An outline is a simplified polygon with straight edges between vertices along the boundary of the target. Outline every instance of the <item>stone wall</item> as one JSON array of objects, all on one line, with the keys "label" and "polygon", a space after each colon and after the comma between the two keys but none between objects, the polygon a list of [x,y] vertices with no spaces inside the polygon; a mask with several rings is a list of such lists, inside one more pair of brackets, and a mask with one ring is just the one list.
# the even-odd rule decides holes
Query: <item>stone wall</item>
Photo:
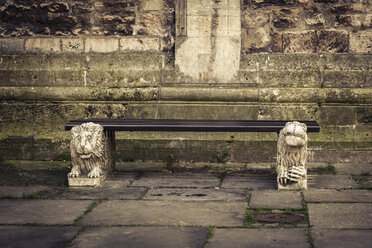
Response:
[{"label": "stone wall", "polygon": [[[310,162],[371,162],[372,144],[372,59],[372,3],[367,0],[241,0],[114,0],[60,1],[40,0],[36,1],[8,0],[0,2],[0,156],[7,159],[68,159],[69,133],[64,130],[64,125],[68,120],[87,117],[120,118],[240,119],[269,120],[317,120],[321,126],[321,134],[309,134]],[[124,160],[167,160],[171,153],[176,160],[216,162],[226,152],[228,161],[249,162],[274,162],[276,149],[276,134],[268,133],[143,133],[121,133],[117,134],[118,158]]]}]

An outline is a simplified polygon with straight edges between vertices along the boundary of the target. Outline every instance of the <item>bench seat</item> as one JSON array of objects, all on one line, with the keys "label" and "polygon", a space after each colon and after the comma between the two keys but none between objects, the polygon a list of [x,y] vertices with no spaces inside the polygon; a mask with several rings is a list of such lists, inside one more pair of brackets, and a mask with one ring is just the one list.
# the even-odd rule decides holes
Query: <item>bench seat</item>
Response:
[{"label": "bench seat", "polygon": [[[279,133],[288,121],[277,121],[255,120],[192,120],[170,119],[76,119],[78,120],[71,121],[65,125],[65,129],[69,130],[73,127],[84,123],[91,122],[102,125],[106,131],[171,131],[180,132],[184,131],[195,132],[275,132]],[[316,121],[298,121],[307,125],[307,132],[320,132],[320,127]]]}]

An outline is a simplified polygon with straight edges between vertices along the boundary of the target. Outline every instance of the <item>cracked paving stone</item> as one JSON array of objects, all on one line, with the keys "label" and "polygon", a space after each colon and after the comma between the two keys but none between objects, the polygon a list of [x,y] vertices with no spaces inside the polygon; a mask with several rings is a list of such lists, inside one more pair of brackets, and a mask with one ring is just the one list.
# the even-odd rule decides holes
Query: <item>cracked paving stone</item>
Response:
[{"label": "cracked paving stone", "polygon": [[186,226],[190,225],[209,226],[244,226],[244,220],[247,204],[244,202],[238,202],[188,201],[153,201],[117,200],[105,201],[96,207],[83,218],[82,225],[175,225]]},{"label": "cracked paving stone", "polygon": [[137,186],[155,188],[160,187],[169,188],[173,187],[188,188],[211,188],[219,186],[220,180],[218,177],[209,175],[201,174],[167,174],[156,173],[152,174],[146,174],[137,180],[136,180],[129,186]]},{"label": "cracked paving stone", "polygon": [[123,188],[76,188],[66,189],[60,194],[55,196],[56,199],[107,199],[105,198],[112,199],[139,199],[147,190],[146,188],[127,187]]},{"label": "cracked paving stone", "polygon": [[0,224],[27,224],[31,223],[50,224],[72,224],[74,220],[83,214],[84,212],[93,201],[63,200],[20,200],[0,200]]},{"label": "cracked paving stone", "polygon": [[314,247],[345,248],[361,248],[370,247],[372,242],[372,230],[345,230],[323,229],[312,229],[311,234],[313,241]]},{"label": "cracked paving stone", "polygon": [[140,226],[136,227],[89,227],[74,240],[72,244],[72,248],[83,247],[88,247],[92,248],[99,247],[107,247],[114,248],[118,247],[135,248],[145,248],[149,247],[154,248],[161,248],[165,247],[174,248],[186,247],[193,248],[202,248],[206,239],[207,228],[199,227],[149,227]]},{"label": "cracked paving stone", "polygon": [[364,202],[368,202],[372,203],[372,191],[366,190],[343,190],[323,189],[315,189],[313,190],[305,191],[304,194],[305,201],[310,202],[359,202],[363,203]]},{"label": "cracked paving stone", "polygon": [[13,197],[18,198],[25,197],[44,191],[48,189],[48,187],[44,186],[0,186],[0,197]]},{"label": "cracked paving stone", "polygon": [[310,225],[316,228],[332,228],[336,229],[347,228],[372,228],[372,204],[364,203],[336,203],[314,204],[310,203],[308,206]]},{"label": "cracked paving stone", "polygon": [[300,192],[294,191],[279,191],[269,190],[267,191],[253,191],[251,197],[250,201],[249,206],[253,208],[264,208],[281,209],[288,208],[301,209],[303,208],[302,203]]},{"label": "cracked paving stone", "polygon": [[57,248],[63,248],[78,234],[79,227],[71,227],[63,226],[51,227],[19,226],[0,226],[0,247],[5,248],[50,248],[50,247]]},{"label": "cracked paving stone", "polygon": [[150,189],[145,195],[144,199],[161,200],[177,200],[186,201],[190,200],[197,201],[216,200],[223,201],[247,201],[247,196],[248,190],[242,189],[202,189],[180,188],[157,188],[155,189]]},{"label": "cracked paving stone", "polygon": [[264,175],[257,174],[257,175],[236,176],[230,175],[226,176],[223,181],[221,187],[224,188],[232,188],[237,189],[235,188],[257,189],[277,189],[276,176],[272,174]]},{"label": "cracked paving stone", "polygon": [[358,187],[357,183],[353,180],[351,176],[345,175],[309,175],[308,178],[308,188],[311,189],[315,189],[313,188],[319,189],[323,188],[328,189],[347,189],[358,188]]},{"label": "cracked paving stone", "polygon": [[307,243],[306,233],[306,229],[234,229],[218,229],[220,228],[214,230],[214,234],[207,244],[206,248],[225,248],[250,247],[254,248],[265,247],[271,247],[302,248],[302,247],[307,248],[309,247],[309,243]]}]

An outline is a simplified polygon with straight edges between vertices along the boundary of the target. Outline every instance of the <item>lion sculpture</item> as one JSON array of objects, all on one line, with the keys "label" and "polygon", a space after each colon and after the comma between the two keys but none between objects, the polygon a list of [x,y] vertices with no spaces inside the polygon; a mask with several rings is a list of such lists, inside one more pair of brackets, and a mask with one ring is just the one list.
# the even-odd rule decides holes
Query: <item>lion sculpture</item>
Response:
[{"label": "lion sculpture", "polygon": [[110,159],[108,155],[109,144],[107,135],[104,131],[101,125],[90,122],[88,123],[84,123],[71,129],[71,141],[70,145],[72,164],[72,169],[68,176],[68,177],[73,178],[79,177],[83,174],[87,174],[87,178],[98,178],[104,175],[110,167]]},{"label": "lion sculpture", "polygon": [[285,127],[281,130],[279,135],[277,149],[277,177],[278,189],[307,189],[307,172],[306,168],[307,152],[307,145],[308,141],[307,134],[307,125],[295,121],[286,123]]}]

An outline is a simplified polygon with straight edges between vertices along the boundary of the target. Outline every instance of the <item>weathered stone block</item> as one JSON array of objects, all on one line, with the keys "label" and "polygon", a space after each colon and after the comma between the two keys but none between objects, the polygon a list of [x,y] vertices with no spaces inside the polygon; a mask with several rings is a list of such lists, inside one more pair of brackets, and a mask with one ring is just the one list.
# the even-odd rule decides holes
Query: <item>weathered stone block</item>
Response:
[{"label": "weathered stone block", "polygon": [[357,106],[357,119],[358,123],[363,124],[365,124],[372,123],[372,106],[370,105],[365,105],[363,106]]},{"label": "weathered stone block", "polygon": [[315,88],[320,87],[320,73],[316,71],[263,71],[259,73],[259,83],[260,87],[288,87],[309,88]]},{"label": "weathered stone block", "polygon": [[1,38],[0,41],[0,53],[4,54],[11,53],[21,53],[25,51],[24,43],[24,39],[22,38]]},{"label": "weathered stone block", "polygon": [[236,101],[243,102],[253,102],[258,101],[258,91],[255,89],[222,89],[200,88],[202,87],[193,88],[167,87],[161,87],[159,90],[159,100],[176,101],[223,101],[232,102]]},{"label": "weathered stone block", "polygon": [[316,33],[317,35],[317,42],[316,51],[322,53],[342,53],[347,52],[348,48],[348,33],[344,31],[330,30],[321,30]]},{"label": "weathered stone block", "polygon": [[84,52],[84,40],[79,38],[63,38],[61,39],[62,45],[62,52],[80,53]]},{"label": "weathered stone block", "polygon": [[316,104],[311,103],[307,104],[298,104],[283,103],[279,104],[261,104],[259,107],[259,111],[258,120],[316,120],[317,118],[319,106]]},{"label": "weathered stone block", "polygon": [[283,35],[278,33],[275,33],[271,35],[270,50],[272,52],[283,52]]},{"label": "weathered stone block", "polygon": [[272,19],[271,17],[272,26],[280,30],[284,29],[297,27],[302,19],[300,15],[300,8],[283,8],[279,9],[274,9],[272,12]]},{"label": "weathered stone block", "polygon": [[283,51],[286,53],[312,53],[316,51],[316,33],[312,31],[306,31],[308,32],[288,33],[284,33],[283,36]]},{"label": "weathered stone block", "polygon": [[89,52],[106,53],[114,52],[119,51],[119,39],[115,38],[87,38],[85,41],[85,52]]},{"label": "weathered stone block", "polygon": [[161,73],[160,70],[151,71],[149,70],[112,70],[88,70],[86,73],[86,86],[113,87],[140,87],[157,86],[160,82]]},{"label": "weathered stone block", "polygon": [[25,51],[29,52],[42,53],[50,53],[61,52],[61,40],[58,38],[29,38],[25,40]]},{"label": "weathered stone block", "polygon": [[124,38],[120,38],[120,51],[159,51],[160,49],[160,42],[159,38],[151,38],[143,37],[139,38],[135,37],[128,37]]},{"label": "weathered stone block", "polygon": [[323,86],[325,87],[334,88],[357,88],[372,87],[372,81],[367,82],[367,75],[371,74],[370,73],[365,71],[328,71],[328,70],[324,72],[324,74],[323,80],[324,80]]},{"label": "weathered stone block", "polygon": [[0,86],[11,86],[9,87],[18,86],[83,86],[83,72],[78,70],[60,70],[56,71],[44,70],[35,71],[23,70],[0,70]]},{"label": "weathered stone block", "polygon": [[322,90],[315,88],[264,88],[259,90],[259,98],[261,103],[268,102],[266,103],[275,102],[282,102],[286,103],[290,102],[295,103],[307,103],[319,101],[325,97],[324,93]]},{"label": "weathered stone block", "polygon": [[162,65],[163,58],[162,54],[158,53],[152,53],[135,52],[131,53],[126,53],[104,54],[92,54],[89,58],[87,65],[90,69],[97,70],[159,70]]},{"label": "weathered stone block", "polygon": [[324,125],[351,125],[356,124],[357,118],[357,112],[356,107],[352,106],[326,105],[324,105],[320,107],[320,123]]},{"label": "weathered stone block", "polygon": [[359,32],[350,34],[350,52],[357,53],[371,53],[372,51],[372,32],[370,31],[361,31]]},{"label": "weathered stone block", "polygon": [[327,54],[322,57],[324,58],[322,61],[325,70],[337,70],[341,71],[346,70],[344,71],[355,70],[362,70],[367,71],[372,69],[372,65],[370,65],[371,56],[369,55],[346,54],[345,54]]}]

